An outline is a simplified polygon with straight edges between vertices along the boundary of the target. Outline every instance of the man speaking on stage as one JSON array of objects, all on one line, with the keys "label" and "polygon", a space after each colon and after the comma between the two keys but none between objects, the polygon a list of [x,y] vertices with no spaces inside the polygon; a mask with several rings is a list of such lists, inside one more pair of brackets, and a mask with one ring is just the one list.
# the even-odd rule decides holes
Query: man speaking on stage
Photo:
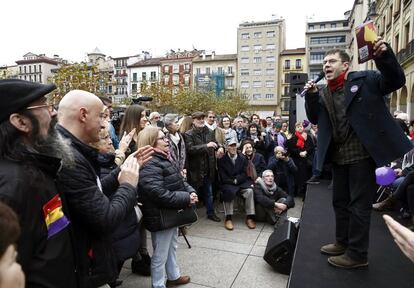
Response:
[{"label": "man speaking on stage", "polygon": [[369,233],[371,209],[376,189],[375,168],[392,162],[413,148],[401,128],[397,126],[387,107],[385,96],[390,93],[402,87],[405,83],[405,75],[389,45],[379,36],[374,43],[374,61],[379,71],[350,71],[350,57],[345,51],[338,49],[331,50],[326,53],[323,63],[323,69],[327,83],[326,87],[318,89],[313,81],[309,81],[305,86],[305,107],[308,118],[312,123],[318,125],[317,168],[320,172],[325,161],[332,163],[333,177],[333,206],[335,214],[336,226],[335,242],[321,247],[321,253],[329,255],[328,262],[335,267],[349,269],[368,266]]}]

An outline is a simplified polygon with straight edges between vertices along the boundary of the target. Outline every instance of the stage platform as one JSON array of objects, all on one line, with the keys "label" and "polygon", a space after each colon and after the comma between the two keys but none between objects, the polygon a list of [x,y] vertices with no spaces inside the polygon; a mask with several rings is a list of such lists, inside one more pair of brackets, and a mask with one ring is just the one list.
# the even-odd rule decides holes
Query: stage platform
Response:
[{"label": "stage platform", "polygon": [[[414,288],[414,264],[403,255],[393,240],[382,218],[382,213],[372,212],[369,255],[369,267],[355,270],[346,270],[334,268],[327,263],[328,256],[320,254],[320,247],[333,241],[335,224],[333,210],[331,202],[332,196],[332,191],[327,189],[329,182],[322,182],[318,185],[308,185],[307,195],[303,208],[299,234],[290,277],[287,286],[291,288],[368,288],[388,288],[392,287],[405,288]],[[397,216],[395,213],[390,215]]]}]

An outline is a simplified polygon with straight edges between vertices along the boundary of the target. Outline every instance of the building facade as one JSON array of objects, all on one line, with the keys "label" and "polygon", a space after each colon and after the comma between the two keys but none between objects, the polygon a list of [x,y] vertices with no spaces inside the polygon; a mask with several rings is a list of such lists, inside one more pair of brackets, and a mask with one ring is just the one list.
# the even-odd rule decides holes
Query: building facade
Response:
[{"label": "building facade", "polygon": [[13,65],[9,66],[5,65],[6,66],[0,66],[0,79],[19,79],[19,70],[18,65]]},{"label": "building facade", "polygon": [[127,71],[128,69],[128,65],[132,65],[132,64],[142,60],[142,55],[138,54],[133,56],[115,57],[112,58],[114,64],[113,68],[114,74],[114,92],[113,99],[115,103],[121,103],[125,98],[129,97],[128,92],[128,75]]},{"label": "building facade", "polygon": [[54,75],[52,71],[59,67],[59,65],[64,62],[58,55],[54,55],[54,58],[47,57],[43,54],[38,55],[30,52],[23,56],[23,60],[16,61],[18,69],[18,78],[24,80],[40,83],[49,83],[49,78]]},{"label": "building facade", "polygon": [[193,73],[193,66],[192,62],[193,58],[201,54],[203,51],[194,50],[192,51],[180,51],[176,52],[171,49],[161,61],[161,76],[160,81],[161,85],[165,86],[171,89],[175,93],[182,89],[192,89],[193,85],[193,81],[192,77]]},{"label": "building facade", "polygon": [[238,57],[237,80],[237,87],[240,93],[248,100],[252,110],[258,113],[262,117],[271,116],[278,109],[280,98],[278,93],[279,85],[279,55],[285,48],[285,22],[283,19],[260,22],[246,22],[239,25],[237,33],[237,53]]},{"label": "building facade", "polygon": [[87,54],[87,62],[88,66],[95,65],[98,69],[102,76],[109,77],[108,81],[106,81],[100,84],[100,91],[113,100],[114,94],[114,68],[113,70],[114,64],[114,60],[110,57],[106,57],[106,55],[101,52],[97,47],[93,51]]},{"label": "building facade", "polygon": [[405,72],[406,80],[406,84],[400,89],[392,93],[390,97],[390,111],[400,110],[408,114],[410,120],[414,118],[414,33],[413,29],[414,17],[414,1],[410,0],[390,0],[388,1],[380,0],[375,2],[375,16],[374,21],[379,35],[389,43],[396,54],[398,60]]},{"label": "building facade", "polygon": [[306,48],[298,48],[296,49],[289,49],[283,50],[280,54],[279,69],[280,73],[279,86],[279,95],[281,95],[280,104],[277,111],[277,115],[288,116],[289,114],[289,108],[291,97],[289,88],[290,84],[288,80],[289,73],[307,73],[308,69],[307,65]]},{"label": "building facade", "polygon": [[214,91],[217,96],[218,96],[225,91],[235,91],[237,80],[236,72],[237,70],[237,54],[216,55],[214,51],[209,53],[204,51],[201,55],[197,56],[193,59],[193,78],[194,88],[199,90]]},{"label": "building facade", "polygon": [[[306,26],[306,38],[305,42],[308,67],[308,72],[309,79],[315,79],[322,70],[324,56],[327,51],[335,48],[347,50],[352,37],[350,30],[348,19],[346,14],[346,19],[327,21],[307,21]],[[324,79],[319,83],[324,85]]]},{"label": "building facade", "polygon": [[159,83],[160,77],[161,66],[160,65],[162,58],[151,58],[139,61],[138,62],[128,66],[128,94],[132,97],[136,97],[141,94],[141,92],[145,87],[147,85],[152,85],[156,83]]}]

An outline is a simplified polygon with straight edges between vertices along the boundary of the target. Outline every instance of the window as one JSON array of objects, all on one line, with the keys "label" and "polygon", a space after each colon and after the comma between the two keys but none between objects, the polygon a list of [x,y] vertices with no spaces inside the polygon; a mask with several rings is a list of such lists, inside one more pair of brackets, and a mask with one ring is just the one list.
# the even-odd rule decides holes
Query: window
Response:
[{"label": "window", "polygon": [[[39,75],[39,83],[42,83],[42,77],[43,76]],[[39,64],[39,66],[40,66],[40,65]]]},{"label": "window", "polygon": [[[26,68],[26,66],[24,66],[24,73],[27,73]],[[26,80],[26,79],[25,78],[25,80]]]},{"label": "window", "polygon": [[260,69],[255,69],[254,68],[253,73],[255,76],[259,76],[262,75],[262,70]]},{"label": "window", "polygon": [[241,45],[241,51],[244,52],[251,50],[249,49],[251,48],[247,45],[243,45],[242,47]]},{"label": "window", "polygon": [[260,57],[254,57],[253,59],[253,63],[261,63],[261,59],[263,58]]},{"label": "window", "polygon": [[275,62],[275,56],[267,56],[266,59],[267,62]]},{"label": "window", "polygon": [[331,23],[331,28],[336,28],[336,23]]},{"label": "window", "polygon": [[233,79],[226,79],[226,87],[233,87]]},{"label": "window", "polygon": [[254,32],[253,37],[256,38],[261,38],[262,36],[262,32]]},{"label": "window", "polygon": [[309,25],[308,28],[310,30],[314,30],[314,25]]},{"label": "window", "polygon": [[206,71],[205,69],[207,75],[210,75],[210,67],[206,67]]},{"label": "window", "polygon": [[261,50],[262,49],[262,45],[261,44],[258,44],[254,45],[254,50],[257,51]]},{"label": "window", "polygon": [[249,76],[249,69],[241,69],[241,71],[240,75],[243,76]]},{"label": "window", "polygon": [[188,86],[190,82],[190,75],[188,74],[186,75],[184,75],[184,85]]},{"label": "window", "polygon": [[22,74],[22,67],[20,65],[19,70],[20,74]]},{"label": "window", "polygon": [[242,33],[241,36],[242,39],[249,39],[250,37],[249,33]]},{"label": "window", "polygon": [[[37,82],[37,75],[34,75],[34,82]],[[35,66],[34,65],[34,67],[35,67]]]},{"label": "window", "polygon": [[150,77],[152,78],[149,80],[153,81],[156,81],[156,71],[151,71]]},{"label": "window", "polygon": [[245,63],[243,64],[249,63],[249,58],[247,57],[242,57],[241,59],[241,63]]},{"label": "window", "polygon": [[241,81],[241,88],[249,88],[249,81]]},{"label": "window", "polygon": [[201,73],[201,69],[200,68],[196,68],[196,75],[200,75]]},{"label": "window", "polygon": [[262,86],[262,82],[260,81],[253,81],[253,85],[251,85],[255,88],[261,88]]},{"label": "window", "polygon": [[274,50],[275,48],[275,44],[267,44],[266,46],[266,50]]},{"label": "window", "polygon": [[325,29],[325,24],[320,24],[320,29]]},{"label": "window", "polygon": [[290,69],[290,60],[285,60],[284,67],[284,69]]},{"label": "window", "polygon": [[227,72],[228,74],[232,74],[233,72],[233,66],[228,66],[227,68]]},{"label": "window", "polygon": [[173,85],[178,85],[179,83],[179,75],[173,75],[173,80],[172,78],[173,82]]},{"label": "window", "polygon": [[167,74],[169,73],[169,65],[165,65],[164,68],[164,73]]},{"label": "window", "polygon": [[137,91],[137,84],[132,84],[132,93],[136,93]]},{"label": "window", "polygon": [[39,72],[42,72],[41,65],[39,63]]},{"label": "window", "polygon": [[256,100],[261,99],[261,94],[259,93],[254,93],[253,95],[253,99]]},{"label": "window", "polygon": [[273,93],[269,93],[265,95],[265,98],[268,99],[274,99],[274,94]]},{"label": "window", "polygon": [[225,73],[223,73],[223,67],[218,67],[217,71],[219,75],[220,73],[220,75]]},{"label": "window", "polygon": [[301,69],[302,67],[301,63],[301,59],[296,59],[295,64],[295,68],[297,69]]},{"label": "window", "polygon": [[271,68],[267,69],[266,70],[266,75],[274,75],[275,73],[275,69]]},{"label": "window", "polygon": [[266,80],[265,85],[265,87],[270,88],[274,88],[275,86],[275,85],[273,80]]},{"label": "window", "polygon": [[275,31],[267,31],[266,36],[269,37],[275,37]]},{"label": "window", "polygon": [[325,54],[325,52],[311,52],[310,55],[310,64],[322,64]]},{"label": "window", "polygon": [[179,73],[179,65],[178,64],[174,64],[173,67],[173,73]]},{"label": "window", "polygon": [[341,35],[343,36],[337,36],[319,37],[311,37],[310,44],[314,44],[312,45],[318,44],[322,44],[341,43],[345,43],[346,38],[345,35]]},{"label": "window", "polygon": [[36,72],[36,65],[33,65],[34,71],[35,74]]},{"label": "window", "polygon": [[137,80],[137,73],[133,73],[133,80],[132,81],[136,82]]},{"label": "window", "polygon": [[185,63],[184,66],[184,71],[188,73],[190,70],[190,63]]},{"label": "window", "polygon": [[146,72],[142,72],[142,81],[146,81],[147,80],[146,77]]}]

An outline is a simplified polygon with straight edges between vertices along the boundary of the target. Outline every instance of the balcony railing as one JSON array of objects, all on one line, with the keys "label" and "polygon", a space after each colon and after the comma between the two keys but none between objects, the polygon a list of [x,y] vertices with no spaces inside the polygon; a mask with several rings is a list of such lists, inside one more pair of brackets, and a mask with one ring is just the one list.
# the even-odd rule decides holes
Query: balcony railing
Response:
[{"label": "balcony railing", "polygon": [[408,60],[409,59],[414,55],[414,40],[411,40],[408,44],[405,49],[401,49],[397,54],[396,56],[399,63],[401,64]]}]

